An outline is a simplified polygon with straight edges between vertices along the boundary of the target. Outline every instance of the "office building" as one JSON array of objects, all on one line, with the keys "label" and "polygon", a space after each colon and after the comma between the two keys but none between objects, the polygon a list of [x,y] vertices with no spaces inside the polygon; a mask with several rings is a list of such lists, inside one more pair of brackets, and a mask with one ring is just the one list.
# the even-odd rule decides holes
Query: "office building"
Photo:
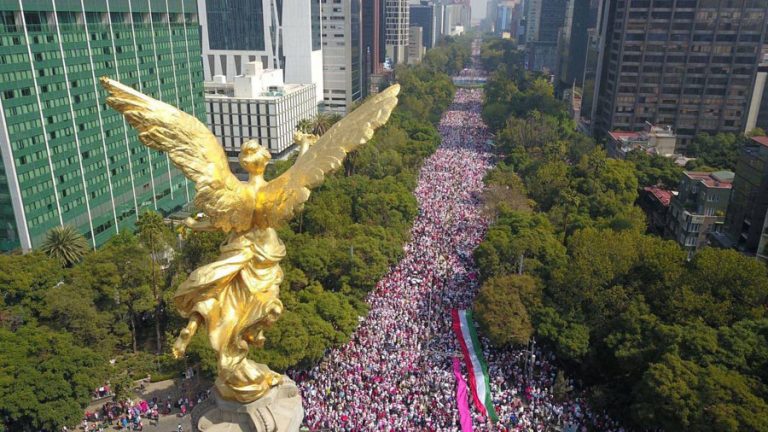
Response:
[{"label": "office building", "polygon": [[263,70],[261,61],[247,63],[244,75],[236,77],[232,83],[226,81],[225,76],[215,77],[214,81],[205,83],[205,99],[208,124],[227,154],[234,168],[238,170],[237,161],[242,143],[255,138],[277,158],[283,155],[293,147],[293,133],[301,120],[314,118],[317,114],[314,84],[284,84],[282,70]]},{"label": "office building", "polygon": [[386,57],[390,60],[392,64],[399,64],[407,62],[408,30],[410,25],[408,0],[383,0],[385,5],[385,37]]},{"label": "office building", "polygon": [[758,65],[754,83],[752,87],[752,93],[745,126],[744,128],[745,132],[749,132],[756,128],[768,129],[768,85],[765,84],[768,82],[768,45],[764,45],[762,59]]},{"label": "office building", "polygon": [[422,44],[427,49],[433,48],[437,42],[438,32],[435,32],[437,20],[436,14],[437,8],[435,4],[427,2],[422,2],[422,4],[416,5],[410,5],[409,16],[411,26],[419,26],[422,30]]},{"label": "office building", "polygon": [[322,9],[324,18],[322,26],[323,44],[323,83],[324,105],[326,110],[342,114],[346,114],[353,103],[362,99],[363,87],[363,61],[361,40],[362,36],[361,19],[361,5],[360,0],[323,0]]},{"label": "office building", "polygon": [[247,63],[260,60],[266,69],[280,69],[284,71],[285,83],[306,84],[316,83],[317,101],[322,101],[323,95],[322,78],[323,74],[320,0],[286,0],[275,2],[264,0],[197,0],[202,34],[203,63],[206,81],[212,81],[214,76],[225,76],[231,83],[235,76],[243,74]]},{"label": "office building", "polygon": [[20,1],[2,0],[0,4],[0,75],[3,84],[0,96],[0,148],[3,162],[0,171],[0,250],[22,249],[26,251],[40,246],[51,227],[71,225],[86,237],[92,246],[99,246],[120,230],[133,229],[138,214],[149,208],[167,214],[181,208],[193,198],[194,188],[169,162],[167,155],[150,150],[140,143],[135,132],[119,113],[104,106],[105,93],[97,82],[100,76],[109,76],[153,97],[182,108],[204,121],[199,29],[195,1],[153,2],[134,0],[91,0],[83,3],[62,0]]},{"label": "office building", "polygon": [[[482,24],[488,17],[487,0],[462,0],[469,8],[472,12],[470,25],[484,27]],[[483,29],[486,31],[489,29],[485,28]]]},{"label": "office building", "polygon": [[573,6],[573,0],[530,0],[526,17],[526,45],[527,61],[529,69],[535,71],[541,71],[552,74],[556,74],[558,69],[562,50],[570,45],[570,31]]},{"label": "office building", "polygon": [[444,35],[455,36],[463,33],[465,30],[470,28],[471,13],[468,5],[459,3],[447,4],[443,6],[443,16],[442,31]]},{"label": "office building", "polygon": [[561,70],[561,85],[570,86],[574,84],[579,87],[584,86],[584,73],[586,66],[587,51],[589,44],[590,29],[595,27],[597,19],[597,8],[598,2],[594,0],[573,0],[573,15],[571,20],[570,43],[567,55],[563,59],[563,66]]},{"label": "office building", "polygon": [[756,258],[764,263],[768,263],[768,211],[764,218],[758,247],[756,253]]},{"label": "office building", "polygon": [[766,38],[768,6],[767,1],[745,0],[676,1],[640,1],[604,2],[602,9],[600,44],[601,57],[594,117],[594,126],[599,136],[610,130],[639,130],[647,122],[672,125],[684,148],[697,133],[743,132],[756,73]]},{"label": "office building", "polygon": [[418,64],[422,61],[425,50],[423,43],[423,32],[421,27],[415,26],[411,26],[409,30],[408,63],[409,64]]},{"label": "office building", "polygon": [[753,253],[757,250],[763,230],[763,224],[768,206],[768,137],[753,137],[742,151],[736,169],[736,174],[733,184],[733,192],[727,213],[724,232],[727,236],[727,241],[721,242],[724,246],[733,247],[745,252]]},{"label": "office building", "polygon": [[678,188],[678,195],[672,196],[666,230],[666,235],[676,241],[687,251],[689,259],[700,249],[708,244],[709,234],[721,232],[733,184],[734,173],[726,170],[716,172],[685,172]]},{"label": "office building", "polygon": [[496,6],[496,11],[493,15],[495,18],[495,26],[494,24],[495,33],[500,35],[505,32],[509,33],[511,37],[517,38],[521,33],[520,25],[523,20],[523,2],[518,0],[507,0],[505,1],[500,1]]},{"label": "office building", "polygon": [[370,92],[372,74],[380,74],[383,69],[383,64],[385,60],[385,39],[383,21],[384,12],[383,5],[383,0],[362,0],[362,40],[363,70],[362,74],[363,86],[363,97],[366,97]]}]

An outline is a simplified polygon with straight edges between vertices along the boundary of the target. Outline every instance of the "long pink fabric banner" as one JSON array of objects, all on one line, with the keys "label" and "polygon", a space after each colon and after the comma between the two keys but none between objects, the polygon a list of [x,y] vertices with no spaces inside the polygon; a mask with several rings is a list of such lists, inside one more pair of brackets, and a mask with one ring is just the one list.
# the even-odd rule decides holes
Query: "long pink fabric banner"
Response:
[{"label": "long pink fabric banner", "polygon": [[468,396],[467,385],[461,373],[461,362],[457,357],[453,357],[453,369],[457,382],[457,401],[460,418],[461,430],[463,432],[473,432],[472,419],[468,403]]}]

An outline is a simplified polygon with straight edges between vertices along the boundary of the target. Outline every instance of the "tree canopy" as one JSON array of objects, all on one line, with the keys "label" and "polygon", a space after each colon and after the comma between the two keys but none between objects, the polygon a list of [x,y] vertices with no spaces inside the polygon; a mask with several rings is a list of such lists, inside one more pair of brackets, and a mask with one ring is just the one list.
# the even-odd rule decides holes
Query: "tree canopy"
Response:
[{"label": "tree canopy", "polygon": [[[505,207],[496,193],[484,196],[495,217],[475,255],[483,285],[474,305],[482,333],[495,345],[522,344],[529,332],[554,353],[565,369],[579,376],[594,400],[636,428],[690,431],[748,431],[768,429],[768,344],[768,273],[762,263],[731,250],[705,249],[690,260],[677,243],[644,234],[645,217],[634,204],[638,187],[656,185],[675,187],[682,169],[668,159],[632,151],[625,160],[611,160],[588,138],[579,133],[560,107],[549,111],[539,103],[549,92],[532,76],[505,62],[521,61],[494,40],[483,48],[484,61],[499,71],[491,76],[484,113],[496,135],[500,163],[487,178],[488,188],[496,188],[504,178],[517,194],[506,198],[513,203],[528,202],[529,206]],[[698,135],[691,149],[700,164],[732,170],[745,138],[721,134],[713,137]],[[531,101],[518,95],[533,88],[540,97]]]}]

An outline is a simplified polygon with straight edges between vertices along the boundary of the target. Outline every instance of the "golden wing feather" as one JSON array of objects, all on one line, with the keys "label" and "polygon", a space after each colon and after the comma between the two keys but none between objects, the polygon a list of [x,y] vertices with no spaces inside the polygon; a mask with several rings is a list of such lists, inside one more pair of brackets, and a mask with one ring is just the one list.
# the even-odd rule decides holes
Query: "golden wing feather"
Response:
[{"label": "golden wing feather", "polygon": [[273,224],[289,219],[306,202],[310,195],[310,189],[320,184],[324,179],[325,175],[339,168],[347,154],[371,139],[375,130],[386,123],[398,101],[397,96],[401,87],[396,84],[375,95],[331,127],[320,139],[298,158],[294,165],[281,175],[267,184],[259,193],[260,199]]},{"label": "golden wing feather", "polygon": [[191,180],[196,183],[195,205],[211,219],[211,224],[227,232],[232,230],[243,231],[250,229],[252,216],[255,205],[255,195],[251,188],[237,179],[230,171],[225,153],[213,134],[197,119],[170,105],[154,99],[116,81],[106,78],[101,78],[101,84],[110,94],[106,101],[108,105],[122,113],[130,124],[138,131],[141,142],[148,147],[167,153],[174,164]]}]

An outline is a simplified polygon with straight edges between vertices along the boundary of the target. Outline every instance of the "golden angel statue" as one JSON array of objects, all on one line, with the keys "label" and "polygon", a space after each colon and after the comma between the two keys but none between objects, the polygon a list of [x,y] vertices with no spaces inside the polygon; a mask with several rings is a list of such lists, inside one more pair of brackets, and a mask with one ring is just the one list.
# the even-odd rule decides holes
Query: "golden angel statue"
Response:
[{"label": "golden angel statue", "polygon": [[239,158],[240,165],[250,174],[247,182],[239,181],[229,169],[225,153],[213,134],[197,119],[167,104],[149,97],[113,80],[102,78],[101,83],[109,93],[107,104],[121,113],[138,132],[141,142],[151,148],[167,153],[172,161],[196,186],[195,206],[208,217],[200,222],[189,218],[186,223],[194,230],[222,230],[229,234],[218,259],[193,271],[177,290],[173,301],[181,314],[189,320],[173,345],[174,356],[181,356],[198,328],[203,324],[207,330],[210,343],[217,355],[217,376],[215,387],[224,399],[246,403],[257,400],[283,379],[281,375],[247,358],[249,344],[260,348],[265,342],[263,330],[278,319],[283,308],[278,296],[283,274],[279,264],[285,255],[285,247],[274,229],[298,212],[310,196],[310,189],[319,185],[326,174],[340,167],[345,155],[371,139],[375,129],[385,124],[397,103],[398,84],[374,96],[327,131],[321,138],[302,136],[302,153],[290,169],[268,183],[263,175],[271,154],[255,140],[244,142]]}]

